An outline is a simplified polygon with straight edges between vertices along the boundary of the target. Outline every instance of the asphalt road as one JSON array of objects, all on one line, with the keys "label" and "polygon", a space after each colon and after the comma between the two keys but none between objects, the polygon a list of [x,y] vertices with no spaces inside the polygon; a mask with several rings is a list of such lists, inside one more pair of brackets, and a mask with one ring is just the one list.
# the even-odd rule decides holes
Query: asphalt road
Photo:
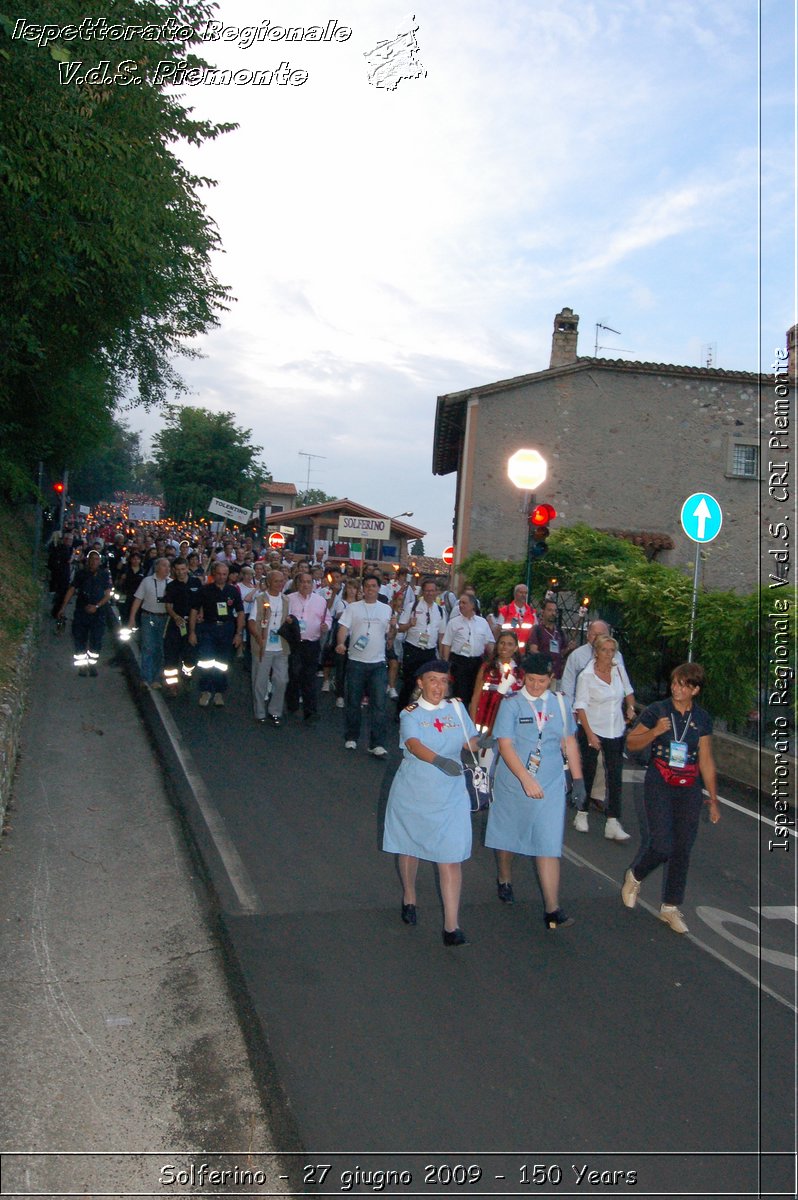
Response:
[{"label": "asphalt road", "polygon": [[[769,828],[751,810],[750,797],[724,789],[723,819],[717,827],[701,824],[684,907],[690,934],[680,938],[657,920],[659,875],[646,882],[634,912],[621,906],[618,887],[635,847],[606,842],[598,817],[585,836],[568,826],[560,897],[577,922],[572,929],[546,932],[532,863],[516,859],[514,907],[497,902],[493,854],[481,844],[481,819],[476,818],[474,853],[465,867],[461,922],[472,944],[457,950],[443,948],[441,907],[433,867],[421,864],[418,927],[406,928],[399,919],[401,891],[393,859],[380,851],[382,818],[390,780],[399,760],[397,725],[387,763],[343,749],[342,715],[324,695],[316,725],[292,717],[280,731],[254,724],[246,678],[237,663],[225,710],[199,709],[194,695],[154,702],[177,744],[181,769],[167,752],[171,777],[194,771],[195,797],[186,807],[216,888],[250,1040],[262,1047],[273,1119],[281,1116],[289,1186],[310,1192],[378,1190],[368,1171],[406,1171],[399,1192],[563,1195],[602,1190],[675,1195],[794,1195],[795,854],[767,850]],[[640,788],[631,772],[625,787],[625,824],[636,834],[635,804]]]}]

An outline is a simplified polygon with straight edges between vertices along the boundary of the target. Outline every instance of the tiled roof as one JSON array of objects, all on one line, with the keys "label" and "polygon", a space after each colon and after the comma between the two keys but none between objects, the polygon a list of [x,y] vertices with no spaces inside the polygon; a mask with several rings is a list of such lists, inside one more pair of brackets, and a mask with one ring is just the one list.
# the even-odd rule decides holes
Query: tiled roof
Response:
[{"label": "tiled roof", "polygon": [[674,543],[669,534],[644,531],[613,529],[604,528],[599,531],[631,542],[645,549],[660,550],[673,549]]},{"label": "tiled roof", "polygon": [[296,495],[298,494],[296,485],[292,483],[276,482],[273,481],[262,485],[262,491],[268,493],[284,495]]}]

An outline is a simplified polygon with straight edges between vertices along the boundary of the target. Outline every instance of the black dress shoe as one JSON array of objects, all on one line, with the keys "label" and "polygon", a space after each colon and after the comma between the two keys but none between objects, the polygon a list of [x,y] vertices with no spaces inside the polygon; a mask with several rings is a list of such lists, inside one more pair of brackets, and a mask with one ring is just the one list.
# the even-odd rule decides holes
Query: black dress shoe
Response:
[{"label": "black dress shoe", "polygon": [[415,904],[408,904],[402,903],[401,918],[404,923],[408,925],[415,926],[417,923],[417,912]]},{"label": "black dress shoe", "polygon": [[277,728],[281,727],[282,723],[283,723],[281,718],[272,714],[268,714],[267,718],[268,722],[272,727]]},{"label": "black dress shoe", "polygon": [[514,904],[514,896],[512,883],[508,882],[502,882],[497,879],[497,891],[498,897],[502,903],[511,905]]},{"label": "black dress shoe", "polygon": [[544,925],[547,930],[555,930],[559,928],[571,927],[574,923],[574,919],[569,916],[560,908],[552,912],[544,912]]},{"label": "black dress shoe", "polygon": [[459,927],[452,931],[443,930],[443,944],[448,947],[468,945],[469,943],[463,931]]}]

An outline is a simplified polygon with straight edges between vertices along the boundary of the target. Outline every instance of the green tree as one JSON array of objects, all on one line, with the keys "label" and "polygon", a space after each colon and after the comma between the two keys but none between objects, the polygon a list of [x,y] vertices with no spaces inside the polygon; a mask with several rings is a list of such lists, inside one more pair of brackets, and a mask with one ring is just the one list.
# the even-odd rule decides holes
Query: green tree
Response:
[{"label": "green tree", "polygon": [[159,496],[163,490],[157,466],[154,462],[140,458],[134,464],[132,489],[135,493],[144,494],[155,497]]},{"label": "green tree", "polygon": [[299,493],[297,497],[297,507],[305,507],[323,504],[334,501],[336,498],[325,493],[323,490],[311,488]]},{"label": "green tree", "polygon": [[82,465],[70,472],[69,488],[70,496],[78,503],[92,506],[102,500],[110,500],[115,492],[135,489],[135,469],[140,457],[139,436],[124,423],[111,418],[107,432],[100,447],[94,450]]},{"label": "green tree", "polygon": [[[146,404],[161,403],[182,386],[171,362],[176,354],[191,353],[188,341],[214,324],[229,295],[211,273],[211,256],[219,247],[219,237],[198,196],[201,185],[211,182],[189,172],[172,149],[181,140],[198,145],[231,127],[194,119],[173,92],[154,80],[156,64],[185,60],[200,64],[190,51],[198,36],[107,40],[100,34],[41,45],[24,37],[10,38],[14,20],[0,14],[0,203],[4,218],[0,245],[0,345],[0,433],[4,446],[0,488],[13,495],[24,490],[38,458],[50,467],[75,466],[104,440],[116,401],[125,394]],[[178,27],[195,29],[214,12],[203,0],[127,0],[124,6],[112,5],[108,22],[166,30],[172,17]],[[29,0],[25,20],[50,27],[79,26],[86,13],[81,0]],[[130,82],[85,82],[86,71],[107,59],[115,66],[123,58],[136,64]]]},{"label": "green tree", "polygon": [[270,479],[269,470],[257,459],[263,448],[250,443],[251,431],[237,427],[232,412],[215,413],[203,408],[171,405],[166,407],[166,427],[154,437],[155,461],[163,487],[166,508],[169,515],[179,518],[190,512],[198,515],[206,512],[208,503],[214,496],[252,510],[257,502],[262,484]]},{"label": "green tree", "polygon": [[408,550],[410,554],[420,557],[425,555],[425,550],[423,540],[419,538],[415,540]]}]

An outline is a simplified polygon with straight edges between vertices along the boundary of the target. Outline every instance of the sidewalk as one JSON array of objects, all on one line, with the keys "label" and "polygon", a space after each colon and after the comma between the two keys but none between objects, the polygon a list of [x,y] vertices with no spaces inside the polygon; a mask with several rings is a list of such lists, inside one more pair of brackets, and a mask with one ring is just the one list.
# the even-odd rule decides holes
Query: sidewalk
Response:
[{"label": "sidewalk", "polygon": [[[0,1059],[4,1063],[0,1132],[3,1166],[2,1193],[157,1193],[161,1166],[182,1151],[185,1160],[210,1151],[244,1152],[274,1150],[224,973],[220,946],[203,909],[202,893],[178,822],[166,796],[158,762],[145,733],[123,671],[106,665],[114,644],[107,638],[98,678],[79,678],[71,666],[71,638],[55,638],[48,620],[43,627],[6,831],[0,842]],[[111,1151],[135,1158],[67,1157],[66,1153]]]}]

